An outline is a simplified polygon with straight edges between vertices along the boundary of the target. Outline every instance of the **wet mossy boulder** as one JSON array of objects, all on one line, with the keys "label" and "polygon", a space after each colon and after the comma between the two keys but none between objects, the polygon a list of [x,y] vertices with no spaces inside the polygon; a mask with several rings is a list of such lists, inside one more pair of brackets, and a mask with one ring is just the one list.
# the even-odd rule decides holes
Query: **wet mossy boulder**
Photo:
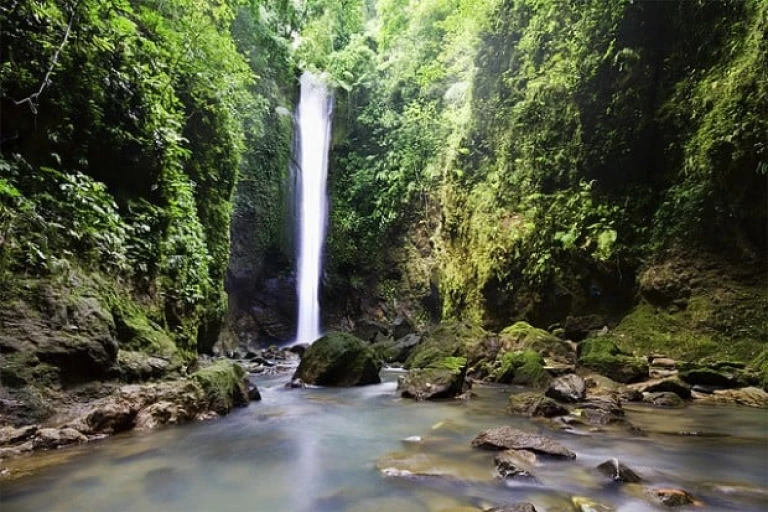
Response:
[{"label": "wet mossy boulder", "polygon": [[447,357],[433,363],[427,368],[412,369],[408,374],[400,378],[398,382],[398,387],[403,397],[421,400],[445,398],[453,398],[465,392],[468,388],[465,378],[467,367],[467,359],[463,357]]},{"label": "wet mossy boulder", "polygon": [[622,352],[608,336],[585,339],[579,346],[579,353],[578,364],[618,382],[625,383],[638,382],[649,377],[649,363],[644,359],[628,355]]},{"label": "wet mossy boulder", "polygon": [[521,350],[530,349],[545,357],[551,358],[561,362],[572,363],[575,359],[575,354],[567,342],[542,329],[536,328],[525,322],[521,321],[514,324],[506,328],[499,333],[499,343],[501,351]]},{"label": "wet mossy boulder", "polygon": [[745,387],[751,385],[759,384],[760,378],[759,373],[747,371],[740,363],[723,362],[706,364],[686,363],[681,365],[679,376],[682,380],[691,385],[708,386],[714,387],[729,388]]},{"label": "wet mossy boulder", "polygon": [[525,386],[536,387],[544,387],[550,382],[551,378],[548,373],[544,370],[544,359],[535,351],[531,349],[520,351],[506,352],[497,360],[496,367],[491,376],[491,380],[495,382]]},{"label": "wet mossy boulder", "polygon": [[241,365],[229,361],[221,360],[192,374],[191,378],[200,385],[207,397],[209,403],[207,408],[220,414],[226,414],[235,407],[241,407],[247,405],[249,401],[248,389],[246,381],[246,372]]},{"label": "wet mossy boulder", "polygon": [[304,383],[327,386],[347,387],[380,383],[379,371],[380,364],[369,344],[351,334],[339,332],[331,332],[322,337],[311,345],[304,353],[300,364],[292,378],[301,379]]},{"label": "wet mossy boulder", "polygon": [[422,342],[413,349],[404,364],[405,368],[425,368],[447,357],[466,357],[470,366],[483,357],[481,353],[484,342],[489,338],[489,333],[477,325],[458,322],[446,322],[438,326],[435,330],[428,334]]}]

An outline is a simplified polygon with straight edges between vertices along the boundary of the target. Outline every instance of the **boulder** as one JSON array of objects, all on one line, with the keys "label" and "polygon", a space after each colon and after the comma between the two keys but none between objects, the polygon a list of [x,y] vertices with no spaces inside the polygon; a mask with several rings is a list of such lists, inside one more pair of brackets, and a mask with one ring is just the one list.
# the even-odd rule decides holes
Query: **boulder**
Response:
[{"label": "boulder", "polygon": [[208,409],[220,414],[227,414],[235,407],[243,407],[249,403],[245,369],[238,364],[227,361],[219,361],[192,374],[191,378],[201,386],[208,399]]},{"label": "boulder", "polygon": [[609,337],[598,337],[596,338],[588,338],[579,345],[579,354],[578,365],[584,367],[606,376],[617,382],[626,383],[636,382],[649,378],[649,365],[645,359],[624,355]]},{"label": "boulder", "polygon": [[735,403],[750,407],[768,409],[768,392],[760,388],[754,387],[745,387],[747,388],[735,389],[715,390],[711,393],[707,394],[701,393],[694,393],[693,396],[698,401],[706,403]]},{"label": "boulder", "polygon": [[722,365],[703,366],[691,365],[686,365],[680,370],[679,375],[682,380],[691,385],[698,385],[728,388],[732,388],[745,386],[750,383],[741,369]]},{"label": "boulder", "polygon": [[248,382],[247,387],[248,397],[249,401],[260,401],[262,398],[260,392],[258,388],[255,383]]},{"label": "boulder", "polygon": [[696,502],[692,495],[686,491],[680,489],[662,488],[655,489],[648,489],[646,492],[650,499],[657,504],[672,508],[677,508],[689,506],[695,504]]},{"label": "boulder", "polygon": [[574,459],[577,455],[556,441],[543,436],[528,433],[512,427],[505,426],[500,428],[490,429],[482,432],[475,437],[472,442],[472,446],[490,450],[527,450],[535,453],[558,458]]},{"label": "boulder", "polygon": [[505,352],[529,349],[550,360],[562,364],[570,364],[575,362],[576,356],[575,352],[569,343],[546,331],[532,326],[525,322],[518,322],[500,331],[499,336],[500,351]]},{"label": "boulder", "polygon": [[555,379],[549,386],[545,392],[546,396],[565,403],[575,403],[584,400],[586,393],[586,384],[583,378],[575,374],[569,374]]},{"label": "boulder", "polygon": [[527,349],[523,351],[516,351],[503,353],[497,362],[497,366],[491,375],[491,380],[494,382],[533,387],[543,387],[552,379],[544,369],[544,359],[535,351],[531,349]]},{"label": "boulder", "polygon": [[121,380],[128,383],[142,382],[161,378],[171,371],[180,369],[180,362],[173,362],[168,358],[152,356],[142,352],[120,350],[118,354],[118,370]]},{"label": "boulder", "polygon": [[591,425],[602,426],[614,423],[625,422],[625,413],[617,396],[609,396],[607,397],[592,397],[585,402],[579,404],[579,408],[573,412],[578,414],[582,420]]},{"label": "boulder", "polygon": [[658,407],[675,408],[683,407],[685,404],[681,398],[677,394],[670,392],[665,392],[649,393],[643,393],[643,402],[651,404]]},{"label": "boulder", "polygon": [[405,362],[412,351],[422,340],[421,336],[412,333],[396,340],[388,339],[376,342],[372,346],[372,348],[379,358],[389,363],[401,363]]},{"label": "boulder", "polygon": [[526,502],[518,503],[500,506],[495,507],[488,509],[488,512],[537,512],[537,510],[532,503]]},{"label": "boulder", "polygon": [[434,363],[429,368],[412,369],[408,374],[401,377],[398,381],[398,387],[403,397],[423,400],[455,397],[465,392],[468,388],[465,378],[466,374],[466,359],[461,357],[446,357]]},{"label": "boulder", "polygon": [[519,414],[534,417],[539,417],[550,418],[569,414],[569,410],[558,402],[549,398],[536,393],[517,393],[510,396],[508,400],[508,411],[512,414]]},{"label": "boulder", "polygon": [[578,496],[571,497],[571,502],[576,511],[581,512],[616,512],[617,509],[613,506],[597,502],[589,498]]},{"label": "boulder", "polygon": [[691,398],[691,386],[682,381],[682,380],[674,375],[669,377],[649,380],[644,382],[629,385],[624,389],[627,391],[645,393],[673,392],[681,398],[686,399]]},{"label": "boulder", "polygon": [[363,319],[357,321],[351,334],[356,337],[364,341],[373,342],[377,335],[381,334],[387,337],[388,333],[388,327],[384,324],[373,320]]},{"label": "boulder", "polygon": [[446,357],[466,357],[470,365],[474,364],[478,360],[486,356],[485,351],[485,343],[489,337],[489,333],[480,327],[476,325],[459,322],[444,322],[424,337],[423,341],[413,348],[404,364],[404,368],[425,368]]},{"label": "boulder", "polygon": [[615,458],[614,459],[608,460],[597,466],[598,472],[615,482],[628,483],[638,483],[642,481],[642,478],[630,468]]},{"label": "boulder", "polygon": [[33,441],[34,448],[42,450],[52,449],[67,445],[78,444],[88,441],[88,438],[80,432],[72,428],[65,428],[61,429],[53,428],[45,428],[37,431]]},{"label": "boulder", "polygon": [[306,388],[306,384],[300,379],[298,378],[294,378],[288,383],[286,383],[284,387],[288,389],[302,389]]},{"label": "boulder", "polygon": [[0,428],[0,446],[11,445],[25,442],[33,438],[39,429],[38,425],[31,425],[18,428],[11,426],[7,426]]},{"label": "boulder", "polygon": [[294,379],[301,379],[304,383],[326,386],[346,387],[380,383],[379,371],[380,365],[369,345],[362,340],[348,333],[333,332],[324,336],[311,345],[304,354],[300,364],[293,376]]},{"label": "boulder", "polygon": [[527,479],[538,480],[532,472],[532,467],[536,460],[535,454],[524,450],[505,450],[496,454],[494,458],[494,463],[501,477],[505,479],[510,478],[523,478]]}]

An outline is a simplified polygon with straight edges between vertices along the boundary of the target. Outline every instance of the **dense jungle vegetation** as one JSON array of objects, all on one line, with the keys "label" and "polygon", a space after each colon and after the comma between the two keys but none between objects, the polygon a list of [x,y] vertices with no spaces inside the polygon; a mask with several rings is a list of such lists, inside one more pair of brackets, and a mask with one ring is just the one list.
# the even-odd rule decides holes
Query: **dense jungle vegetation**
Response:
[{"label": "dense jungle vegetation", "polygon": [[[298,74],[306,69],[325,73],[337,92],[331,174],[331,212],[326,281],[327,308],[346,314],[344,299],[375,289],[392,314],[402,312],[418,320],[459,319],[499,329],[523,318],[548,328],[570,315],[603,314],[615,324],[634,307],[632,317],[622,324],[628,333],[661,332],[667,342],[686,344],[692,331],[708,344],[736,339],[739,357],[755,357],[755,340],[767,333],[765,267],[768,226],[768,4],[757,0],[671,2],[523,0],[313,0],[305,2],[248,0],[117,1],[89,0],[13,0],[0,7],[2,50],[0,73],[0,294],[5,303],[30,295],[30,281],[51,282],[73,273],[95,276],[113,314],[136,333],[141,325],[166,333],[187,354],[213,343],[226,316],[226,271],[243,267],[277,275],[291,273],[290,231],[284,219],[292,110]],[[647,346],[657,347],[660,337],[648,335]]]}]

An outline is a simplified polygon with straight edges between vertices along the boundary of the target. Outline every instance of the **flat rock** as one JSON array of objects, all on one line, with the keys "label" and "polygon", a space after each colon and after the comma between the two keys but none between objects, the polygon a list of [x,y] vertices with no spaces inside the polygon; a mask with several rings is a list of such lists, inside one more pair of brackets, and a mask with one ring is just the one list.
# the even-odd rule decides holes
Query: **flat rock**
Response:
[{"label": "flat rock", "polygon": [[519,503],[500,506],[489,509],[488,512],[537,512],[537,510],[532,503],[526,502]]},{"label": "flat rock", "polygon": [[547,397],[566,403],[575,403],[583,400],[586,395],[586,384],[583,378],[573,373],[555,379],[549,386],[545,392]]},{"label": "flat rock", "polygon": [[626,391],[636,391],[642,393],[650,393],[671,392],[677,394],[680,398],[687,399],[691,398],[691,386],[683,381],[677,375],[663,378],[654,379],[626,386]]},{"label": "flat rock", "polygon": [[768,393],[762,389],[755,387],[745,387],[747,388],[715,390],[708,394],[694,392],[693,398],[699,401],[709,403],[736,403],[745,406],[764,409],[768,408]]},{"label": "flat rock", "polygon": [[505,450],[496,454],[494,458],[494,463],[500,475],[504,478],[524,478],[538,480],[532,472],[532,467],[536,460],[536,455],[532,452],[524,450]]},{"label": "flat rock", "polygon": [[88,438],[80,432],[72,428],[65,428],[61,429],[51,428],[37,430],[33,443],[35,449],[52,449],[67,445],[78,444],[87,442]]},{"label": "flat rock", "polygon": [[643,393],[643,402],[659,407],[672,408],[676,408],[683,407],[685,404],[681,398],[676,394],[672,392],[661,392],[649,393]]},{"label": "flat rock", "polygon": [[578,496],[573,496],[571,501],[575,509],[579,512],[616,512],[616,508],[610,505],[597,502],[589,498]]},{"label": "flat rock", "polygon": [[558,442],[543,436],[528,433],[512,427],[505,426],[487,430],[482,432],[472,440],[472,446],[490,450],[526,450],[531,451],[537,454],[541,454],[559,458],[572,459],[576,458],[577,455]]},{"label": "flat rock", "polygon": [[39,427],[36,425],[23,426],[25,427],[16,428],[9,426],[0,428],[0,446],[16,444],[27,441],[33,437],[37,432]]}]

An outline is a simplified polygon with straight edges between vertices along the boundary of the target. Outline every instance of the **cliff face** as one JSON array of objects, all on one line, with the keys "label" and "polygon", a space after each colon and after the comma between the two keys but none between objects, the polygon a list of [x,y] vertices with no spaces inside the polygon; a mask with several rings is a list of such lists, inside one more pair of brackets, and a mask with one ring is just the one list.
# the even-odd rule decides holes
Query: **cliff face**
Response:
[{"label": "cliff face", "polygon": [[[436,1],[380,3],[377,28],[367,44],[376,51],[376,73],[346,99],[345,140],[334,148],[334,211],[331,230],[330,271],[339,289],[369,288],[377,281],[380,301],[424,319],[436,285],[443,318],[461,318],[499,329],[522,317],[543,326],[564,322],[565,317],[599,313],[610,325],[620,320],[638,300],[638,276],[660,262],[685,260],[693,252],[667,251],[675,247],[697,247],[717,260],[728,275],[742,275],[765,264],[768,211],[766,153],[768,95],[765,36],[768,11],[762,2],[711,2],[695,6],[671,3],[506,1],[473,3]],[[361,313],[348,306],[350,317]]]}]

